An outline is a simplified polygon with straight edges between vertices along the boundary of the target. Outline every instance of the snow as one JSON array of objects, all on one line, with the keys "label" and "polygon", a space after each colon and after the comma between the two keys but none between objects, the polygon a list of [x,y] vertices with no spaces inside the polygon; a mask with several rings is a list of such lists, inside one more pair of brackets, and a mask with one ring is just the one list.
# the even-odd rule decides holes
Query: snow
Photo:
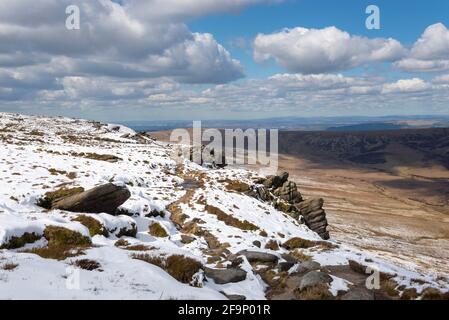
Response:
[{"label": "snow", "polygon": [[[133,215],[84,214],[97,220],[111,232],[108,237],[96,235],[92,239],[93,247],[86,250],[84,255],[60,261],[45,259],[33,254],[21,252],[26,248],[46,245],[45,238],[16,250],[0,250],[0,267],[5,263],[16,263],[18,268],[8,271],[0,269],[0,299],[225,299],[222,293],[243,295],[250,299],[264,299],[267,286],[245,259],[242,267],[247,273],[247,279],[241,282],[219,285],[209,279],[199,288],[180,283],[163,270],[151,264],[131,258],[134,252],[115,246],[118,230],[137,226],[137,237],[122,237],[132,245],[144,245],[152,248],[151,255],[166,255],[179,254],[191,257],[211,267],[215,267],[215,263],[207,263],[207,242],[200,236],[189,244],[182,244],[180,232],[171,221],[167,206],[183,197],[189,187],[183,186],[183,178],[176,170],[176,162],[170,158],[172,146],[149,139],[137,139],[134,131],[121,125],[105,124],[78,119],[37,117],[0,113],[0,246],[8,243],[12,237],[19,237],[26,233],[42,235],[47,225],[64,227],[90,237],[88,229],[72,219],[81,214],[56,210],[48,211],[36,205],[36,201],[47,192],[64,187],[83,187],[87,189],[110,182],[127,186],[132,196],[121,208]],[[233,253],[246,249],[263,251],[278,255],[288,252],[282,248],[278,251],[263,249],[268,240],[283,242],[293,237],[315,240],[321,240],[318,235],[297,221],[267,204],[247,196],[226,190],[224,180],[229,179],[250,183],[255,173],[239,168],[229,168],[217,170],[203,168],[185,160],[184,169],[185,173],[201,173],[207,176],[203,187],[194,187],[189,203],[179,203],[179,208],[193,221],[203,221],[200,225]],[[347,264],[348,260],[371,261],[383,272],[394,273],[398,282],[421,290],[430,285],[449,292],[448,282],[433,275],[415,272],[412,265],[405,269],[371,254],[365,253],[339,243],[337,249],[303,251],[324,266],[329,265]],[[245,231],[227,224],[205,210],[200,198],[208,204],[241,221],[248,221],[260,229],[255,231]],[[78,259],[91,259],[100,263],[102,271],[89,271],[76,268],[71,264]],[[170,235],[166,238],[155,238],[148,233],[148,226],[157,220]],[[115,162],[100,161],[79,155],[83,153],[115,156],[121,159]],[[333,294],[346,288],[347,284],[343,279],[334,278],[331,288]],[[70,285],[72,272],[79,275],[79,287]],[[150,216],[153,211],[162,212],[164,216]],[[253,245],[254,240],[262,243],[261,250]],[[268,236],[259,235],[263,229]]]},{"label": "snow", "polygon": [[349,290],[349,286],[353,284],[344,279],[336,277],[331,275],[332,279],[333,279],[330,285],[330,292],[334,295],[332,296],[337,296],[340,290],[345,292]]}]

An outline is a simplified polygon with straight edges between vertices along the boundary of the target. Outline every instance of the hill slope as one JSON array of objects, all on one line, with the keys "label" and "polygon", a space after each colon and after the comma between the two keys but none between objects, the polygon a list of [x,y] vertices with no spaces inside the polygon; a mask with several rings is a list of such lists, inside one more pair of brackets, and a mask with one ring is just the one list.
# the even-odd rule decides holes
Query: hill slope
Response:
[{"label": "hill slope", "polygon": [[[429,288],[436,288],[442,292],[449,292],[448,279],[436,276],[430,269],[427,275],[415,271],[412,263],[405,268],[334,241],[325,241],[299,221],[273,207],[270,203],[260,201],[228,186],[236,181],[253,186],[256,174],[242,169],[230,168],[220,170],[204,168],[186,160],[180,165],[171,159],[172,146],[151,139],[125,127],[75,119],[34,117],[9,114],[0,114],[0,287],[0,298],[53,299],[87,298],[92,299],[213,299],[240,298],[253,299],[276,298],[350,298],[364,288],[364,266],[373,265],[383,273],[381,289],[367,292],[378,298],[395,298],[416,289],[415,297],[428,296]],[[132,196],[121,207],[118,215],[81,213],[44,209],[36,204],[50,192],[67,192],[81,187],[86,190],[109,182],[128,188]],[[305,287],[305,278],[316,278],[316,268],[322,271],[323,286]]]}]

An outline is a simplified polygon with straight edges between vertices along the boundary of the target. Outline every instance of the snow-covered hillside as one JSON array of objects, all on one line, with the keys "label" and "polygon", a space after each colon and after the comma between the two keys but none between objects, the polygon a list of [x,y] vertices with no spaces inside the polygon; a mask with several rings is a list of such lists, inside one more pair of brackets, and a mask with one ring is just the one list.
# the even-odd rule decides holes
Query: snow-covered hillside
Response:
[{"label": "snow-covered hillside", "polygon": [[[265,203],[229,187],[234,182],[254,184],[256,173],[237,168],[213,169],[201,167],[187,160],[178,165],[170,156],[173,147],[121,126],[75,119],[35,117],[0,113],[0,257],[0,299],[205,299],[326,298],[357,298],[356,289],[361,291],[360,281],[367,277],[358,270],[370,265],[380,269],[382,281],[378,296],[396,298],[406,294],[414,298],[449,291],[448,278],[415,272],[412,265],[407,269],[333,241],[325,241],[299,221]],[[91,214],[44,209],[36,204],[49,192],[81,187],[85,190],[109,183],[126,186],[132,197],[121,206],[121,215]],[[49,241],[56,241],[50,235],[51,226],[76,231],[69,236],[88,241],[65,243],[64,250],[55,252],[45,248],[57,248]],[[330,275],[330,280],[324,282],[328,292],[314,292],[313,287],[305,285],[304,276],[314,270]],[[292,239],[302,239],[305,244],[293,247],[284,244]],[[93,232],[92,221],[99,222],[101,232]],[[255,258],[255,252],[268,253]]]}]

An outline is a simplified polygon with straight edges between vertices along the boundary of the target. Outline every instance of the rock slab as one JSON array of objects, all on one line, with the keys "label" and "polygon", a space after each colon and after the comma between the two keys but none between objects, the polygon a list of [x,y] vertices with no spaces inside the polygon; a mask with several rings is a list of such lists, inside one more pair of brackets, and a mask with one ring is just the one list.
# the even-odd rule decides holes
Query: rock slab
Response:
[{"label": "rock slab", "polygon": [[72,212],[89,213],[102,213],[115,214],[118,207],[128,200],[131,196],[130,191],[125,187],[119,186],[109,183],[94,188],[87,191],[63,198],[52,204],[52,209],[58,209]]},{"label": "rock slab", "polygon": [[204,273],[207,278],[211,278],[212,279],[218,284],[222,284],[233,283],[242,281],[246,279],[246,271],[243,270],[239,268],[217,269],[216,269],[205,267],[204,269]]}]

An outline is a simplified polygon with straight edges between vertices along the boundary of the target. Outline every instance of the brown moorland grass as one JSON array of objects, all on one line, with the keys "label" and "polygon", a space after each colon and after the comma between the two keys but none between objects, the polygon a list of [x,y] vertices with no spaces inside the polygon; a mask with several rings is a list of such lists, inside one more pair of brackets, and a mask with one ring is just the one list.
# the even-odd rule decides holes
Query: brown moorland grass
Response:
[{"label": "brown moorland grass", "polygon": [[34,233],[24,233],[23,235],[18,237],[16,236],[11,237],[8,242],[0,246],[0,249],[15,249],[20,248],[24,246],[28,243],[32,243],[38,240],[42,237],[42,235],[38,235]]},{"label": "brown moorland grass", "polygon": [[131,256],[135,259],[141,260],[146,262],[157,266],[161,268],[171,275],[174,278],[183,283],[190,283],[193,281],[193,277],[202,267],[201,263],[196,260],[180,255],[172,255],[168,257],[164,257],[154,256],[147,254],[134,254]]},{"label": "brown moorland grass", "polygon": [[36,254],[43,258],[60,260],[64,260],[68,258],[83,254],[83,249],[88,249],[91,245],[91,239],[77,232],[62,227],[52,226],[48,226],[44,231],[44,237],[47,239],[48,243],[47,247],[34,248],[22,251],[24,252]]},{"label": "brown moorland grass", "polygon": [[299,290],[299,288],[294,290],[295,297],[300,300],[333,300],[334,298],[332,294],[329,290],[329,286],[326,284],[319,284],[312,287],[307,288],[303,290]]},{"label": "brown moorland grass", "polygon": [[242,221],[228,214],[227,214],[220,209],[216,207],[209,205],[205,205],[205,209],[208,213],[216,216],[218,220],[219,220],[225,223],[226,225],[234,227],[242,230],[253,231],[259,230],[259,227],[251,223],[246,220]]},{"label": "brown moorland grass", "polygon": [[282,247],[288,250],[292,250],[300,248],[305,249],[317,246],[320,242],[308,240],[297,237],[295,237],[290,239],[283,244],[282,243]]},{"label": "brown moorland grass", "polygon": [[88,259],[80,259],[82,260],[77,260],[71,263],[73,265],[79,268],[90,271],[96,270],[100,268],[102,268],[101,267],[100,263],[94,260]]},{"label": "brown moorland grass", "polygon": [[11,271],[17,268],[18,266],[18,264],[14,263],[5,263],[5,264],[1,266],[1,270],[2,269],[6,271]]},{"label": "brown moorland grass", "polygon": [[72,219],[72,221],[80,222],[83,225],[89,229],[90,236],[92,237],[96,235],[102,235],[106,237],[107,237],[109,233],[107,229],[97,220],[95,218],[84,215],[80,215]]},{"label": "brown moorland grass", "polygon": [[149,227],[149,234],[155,237],[162,237],[160,238],[168,237],[168,234],[164,228],[157,222],[153,222]]}]

